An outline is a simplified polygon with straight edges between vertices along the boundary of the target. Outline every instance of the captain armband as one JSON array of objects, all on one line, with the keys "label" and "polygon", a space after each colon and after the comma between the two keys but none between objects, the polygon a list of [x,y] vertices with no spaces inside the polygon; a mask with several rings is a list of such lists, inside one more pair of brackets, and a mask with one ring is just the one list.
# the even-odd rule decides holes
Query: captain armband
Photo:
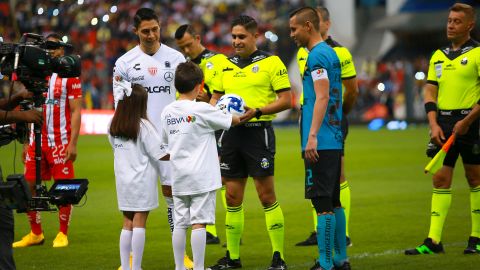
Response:
[{"label": "captain armband", "polygon": [[327,79],[328,81],[328,75],[327,70],[323,68],[319,68],[319,69],[314,70],[311,72],[312,80],[315,81],[322,79]]},{"label": "captain armband", "polygon": [[437,110],[437,106],[435,102],[428,102],[424,104],[426,113],[428,114],[429,112],[434,111],[436,112]]}]

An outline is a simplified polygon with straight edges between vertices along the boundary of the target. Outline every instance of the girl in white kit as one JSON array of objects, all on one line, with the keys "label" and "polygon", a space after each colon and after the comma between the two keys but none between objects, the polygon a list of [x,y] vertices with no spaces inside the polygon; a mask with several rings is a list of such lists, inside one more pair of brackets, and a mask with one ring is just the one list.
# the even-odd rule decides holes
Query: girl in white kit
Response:
[{"label": "girl in white kit", "polygon": [[157,175],[154,165],[155,160],[168,160],[168,155],[161,142],[159,135],[154,127],[147,118],[147,101],[148,95],[144,88],[136,83],[132,86],[129,82],[114,80],[114,96],[116,104],[116,109],[109,128],[109,141],[112,146],[114,154],[114,167],[116,182],[117,199],[119,210],[123,212],[123,228],[120,235],[120,253],[122,270],[130,270],[129,259],[132,250],[132,270],[141,269],[141,264],[145,242],[145,226],[149,211],[158,207]]},{"label": "girl in white kit", "polygon": [[192,226],[191,243],[194,265],[194,270],[203,270],[205,253],[206,237],[206,224],[215,224],[215,208],[216,190],[221,188],[221,182],[220,169],[214,131],[221,129],[228,129],[240,121],[238,117],[221,111],[205,102],[196,102],[195,99],[201,89],[203,74],[199,67],[192,62],[178,64],[175,74],[175,87],[179,93],[179,99],[166,106],[161,116],[162,124],[162,142],[168,145],[172,170],[172,191],[174,202],[174,229],[172,239],[175,260],[176,270],[184,270],[183,260],[186,238],[186,230]]}]

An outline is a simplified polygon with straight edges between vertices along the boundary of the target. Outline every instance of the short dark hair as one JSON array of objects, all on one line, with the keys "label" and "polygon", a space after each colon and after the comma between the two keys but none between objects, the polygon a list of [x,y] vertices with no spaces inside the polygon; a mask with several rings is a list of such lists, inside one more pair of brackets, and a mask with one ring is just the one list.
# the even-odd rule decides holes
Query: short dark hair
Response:
[{"label": "short dark hair", "polygon": [[159,22],[159,18],[158,17],[155,13],[155,11],[149,8],[140,8],[136,13],[134,17],[134,27],[137,28],[138,28],[142,21],[155,20],[158,22]]},{"label": "short dark hair", "polygon": [[316,31],[319,31],[319,27],[320,19],[318,15],[317,10],[311,7],[304,7],[297,9],[290,13],[290,18],[296,16],[296,22],[300,24],[304,24],[305,22],[310,21],[313,25]]},{"label": "short dark hair", "polygon": [[175,39],[179,40],[180,39],[184,37],[185,33],[189,33],[192,37],[196,36],[198,34],[195,30],[193,26],[190,24],[183,24],[185,25],[181,25],[176,31],[174,35]]},{"label": "short dark hair", "polygon": [[197,85],[202,83],[204,76],[202,70],[194,62],[188,61],[178,65],[175,72],[175,78],[174,85],[178,92],[183,94],[192,91],[195,87]]},{"label": "short dark hair", "polygon": [[238,25],[242,26],[248,31],[253,34],[257,32],[258,26],[256,20],[251,17],[247,15],[240,15],[232,21],[231,25],[231,29],[236,26]]},{"label": "short dark hair", "polygon": [[56,32],[51,32],[53,33],[48,34],[46,38],[47,39],[52,38],[62,41],[62,38],[60,34]]},{"label": "short dark hair", "polygon": [[322,21],[330,21],[330,15],[329,11],[326,7],[322,6],[318,6],[316,9],[319,13],[321,17]]},{"label": "short dark hair", "polygon": [[466,17],[471,20],[474,21],[475,21],[476,17],[476,13],[474,8],[471,6],[467,4],[461,3],[456,3],[450,7],[449,11],[460,12],[461,12],[465,13]]},{"label": "short dark hair", "polygon": [[140,130],[141,119],[145,119],[148,120],[147,115],[147,106],[148,94],[144,87],[138,84],[132,84],[132,92],[130,96],[124,96],[123,100],[118,101],[117,107],[114,114],[109,130],[109,134],[112,136],[116,136],[135,141],[137,140]]}]

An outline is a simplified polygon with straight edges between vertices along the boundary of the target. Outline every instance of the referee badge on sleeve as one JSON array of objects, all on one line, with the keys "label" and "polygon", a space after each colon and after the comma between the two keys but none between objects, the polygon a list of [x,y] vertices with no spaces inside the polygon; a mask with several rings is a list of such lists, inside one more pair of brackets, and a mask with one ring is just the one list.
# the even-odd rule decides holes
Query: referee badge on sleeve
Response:
[{"label": "referee badge on sleeve", "polygon": [[435,65],[435,69],[436,77],[439,78],[442,76],[442,63],[438,63],[436,64]]},{"label": "referee badge on sleeve", "polygon": [[461,64],[464,65],[465,65],[469,62],[468,61],[467,57],[465,57],[461,60]]}]

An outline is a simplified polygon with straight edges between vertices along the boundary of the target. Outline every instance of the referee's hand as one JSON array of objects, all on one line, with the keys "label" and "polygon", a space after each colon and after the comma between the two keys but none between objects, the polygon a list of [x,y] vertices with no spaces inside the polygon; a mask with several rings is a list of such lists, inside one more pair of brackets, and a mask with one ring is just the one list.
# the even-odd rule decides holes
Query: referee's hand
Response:
[{"label": "referee's hand", "polygon": [[443,146],[444,143],[446,139],[442,129],[438,124],[431,127],[431,133],[430,135],[432,142],[439,146]]},{"label": "referee's hand", "polygon": [[244,106],[244,107],[246,111],[240,118],[240,122],[239,125],[243,124],[247,122],[255,116],[255,109],[251,108],[247,106]]}]

